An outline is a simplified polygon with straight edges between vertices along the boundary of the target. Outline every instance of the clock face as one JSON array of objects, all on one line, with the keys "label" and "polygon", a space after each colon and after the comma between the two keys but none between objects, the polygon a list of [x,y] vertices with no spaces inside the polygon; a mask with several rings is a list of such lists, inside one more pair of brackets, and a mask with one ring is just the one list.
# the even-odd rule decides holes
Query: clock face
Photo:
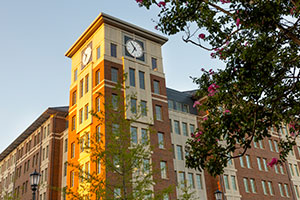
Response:
[{"label": "clock face", "polygon": [[92,51],[92,50],[91,46],[88,46],[84,51],[82,55],[82,61],[83,65],[86,65],[89,61],[91,57]]},{"label": "clock face", "polygon": [[131,56],[138,58],[142,56],[143,54],[143,49],[142,47],[138,42],[131,39],[127,41],[126,44],[126,49]]}]

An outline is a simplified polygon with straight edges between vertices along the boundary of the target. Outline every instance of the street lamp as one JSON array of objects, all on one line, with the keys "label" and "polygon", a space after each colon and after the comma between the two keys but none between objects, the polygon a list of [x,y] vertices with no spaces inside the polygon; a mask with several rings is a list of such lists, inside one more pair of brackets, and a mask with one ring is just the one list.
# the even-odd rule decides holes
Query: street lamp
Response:
[{"label": "street lamp", "polygon": [[37,190],[40,178],[41,175],[35,170],[31,175],[30,173],[30,181],[31,187],[33,194],[33,200],[35,200],[36,193],[36,189]]},{"label": "street lamp", "polygon": [[215,195],[216,200],[222,200],[222,193],[218,188],[217,191],[214,193]]}]

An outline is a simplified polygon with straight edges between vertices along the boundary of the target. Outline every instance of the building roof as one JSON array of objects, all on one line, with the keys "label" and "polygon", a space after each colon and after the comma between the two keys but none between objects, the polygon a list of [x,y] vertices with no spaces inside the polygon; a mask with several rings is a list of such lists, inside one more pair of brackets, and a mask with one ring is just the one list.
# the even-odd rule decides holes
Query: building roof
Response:
[{"label": "building roof", "polygon": [[167,38],[153,32],[151,32],[138,26],[132,24],[104,13],[100,13],[98,16],[91,24],[82,34],[77,40],[65,54],[65,56],[71,58],[92,35],[103,23],[112,25],[126,31],[131,32],[139,36],[143,37],[161,44],[163,44],[168,40]]},{"label": "building roof", "polygon": [[0,155],[0,162],[4,159],[16,148],[25,140],[39,127],[52,115],[54,114],[59,116],[66,117],[68,114],[68,106],[63,106],[61,107],[50,107],[35,120],[26,130],[9,145]]},{"label": "building roof", "polygon": [[185,92],[181,92],[170,88],[166,88],[167,96],[168,100],[173,100],[173,101],[189,105],[189,111],[192,115],[193,114],[197,115],[197,108],[196,110],[193,106],[194,102],[192,93],[189,91]]}]

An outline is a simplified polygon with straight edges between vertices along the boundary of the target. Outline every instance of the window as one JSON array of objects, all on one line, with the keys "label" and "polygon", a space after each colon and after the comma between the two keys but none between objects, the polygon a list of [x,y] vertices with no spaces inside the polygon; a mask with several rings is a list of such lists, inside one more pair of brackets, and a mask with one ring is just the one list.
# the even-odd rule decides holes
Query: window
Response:
[{"label": "window", "polygon": [[277,164],[274,165],[275,173],[279,174],[277,173],[279,173]]},{"label": "window", "polygon": [[113,164],[116,169],[117,167],[117,171],[120,167],[120,160],[118,156],[114,156],[113,160]]},{"label": "window", "polygon": [[101,127],[100,126],[96,126],[96,141],[99,142],[100,142],[101,138]]},{"label": "window", "polygon": [[118,69],[113,67],[111,69],[111,81],[116,82],[118,82]]},{"label": "window", "polygon": [[77,92],[78,91],[74,91],[72,94],[72,103],[71,101],[72,105],[72,106],[76,104]]},{"label": "window", "polygon": [[163,196],[163,200],[169,200],[169,194],[164,194]]},{"label": "window", "polygon": [[70,183],[71,181],[71,187],[74,187],[74,173],[75,172],[71,171],[70,180],[71,178]]},{"label": "window", "polygon": [[281,183],[278,183],[278,185],[281,197],[285,197],[284,196],[282,185]]},{"label": "window", "polygon": [[294,176],[294,172],[292,166],[293,165],[289,163],[289,169],[292,176]]},{"label": "window", "polygon": [[46,158],[48,158],[49,150],[49,146],[47,144],[46,149]]},{"label": "window", "polygon": [[86,75],[85,80],[85,92],[86,94],[89,90],[89,75]]},{"label": "window", "polygon": [[76,116],[73,116],[72,119],[72,130],[75,130],[76,126]]},{"label": "window", "polygon": [[264,157],[263,159],[263,163],[265,172],[266,171],[268,171],[267,162],[267,161]]},{"label": "window", "polygon": [[288,186],[289,185],[285,184],[284,185],[285,192],[287,197],[289,197],[289,193]]},{"label": "window", "polygon": [[75,82],[77,79],[78,70],[76,68],[74,71],[74,77],[73,78]]},{"label": "window", "polygon": [[272,151],[274,151],[272,143],[272,140],[269,139],[268,141],[269,143],[270,151],[274,152]]},{"label": "window", "polygon": [[275,150],[277,153],[279,152],[278,145],[277,141],[274,140],[274,144]]},{"label": "window", "polygon": [[259,140],[258,142],[259,144],[259,146],[262,150],[264,148],[262,140]]},{"label": "window", "polygon": [[261,163],[260,162],[260,158],[257,157],[257,165],[259,170],[262,171]]},{"label": "window", "polygon": [[80,80],[80,86],[79,84],[80,90],[80,97],[84,96],[83,95],[83,89],[84,87],[83,86],[84,82],[83,84],[83,79]]},{"label": "window", "polygon": [[265,181],[261,181],[264,195],[268,195],[267,194],[266,184]]},{"label": "window", "polygon": [[279,165],[280,170],[281,174],[284,174],[283,166],[281,165]]},{"label": "window", "polygon": [[117,45],[112,43],[111,43],[110,47],[111,45],[111,56],[113,57],[117,57]]},{"label": "window", "polygon": [[101,55],[100,52],[101,54],[100,49],[100,45],[99,48],[98,46],[96,50],[97,52],[97,59],[99,59]]},{"label": "window", "polygon": [[245,167],[244,164],[243,157],[239,157],[241,167],[245,168],[243,167]]},{"label": "window", "polygon": [[130,103],[131,107],[131,112],[135,114],[137,113],[137,100],[133,98],[131,98],[131,105]]},{"label": "window", "polygon": [[224,182],[226,190],[230,190],[229,180],[228,179],[228,175],[224,175]]},{"label": "window", "polygon": [[160,94],[159,81],[155,80],[153,82],[153,90],[155,94]]},{"label": "window", "polygon": [[272,182],[268,181],[268,186],[270,195],[274,195],[272,184]]},{"label": "window", "polygon": [[250,179],[250,182],[252,193],[256,193],[255,180],[254,179]]},{"label": "window", "polygon": [[251,169],[249,168],[251,168],[251,165],[250,162],[251,164],[250,160],[250,156],[248,155],[246,155],[246,160],[247,168]]},{"label": "window", "polygon": [[189,111],[189,106],[187,104],[183,104],[182,109],[182,111],[188,113]]},{"label": "window", "polygon": [[157,120],[162,120],[162,110],[161,106],[155,105],[156,117]]},{"label": "window", "polygon": [[116,94],[112,94],[112,108],[113,110],[117,110],[118,108],[118,96]]},{"label": "window", "polygon": [[79,112],[79,124],[83,123],[83,109],[80,109]]},{"label": "window", "polygon": [[202,178],[201,174],[196,174],[196,178],[197,188],[199,189],[203,189]]},{"label": "window", "polygon": [[136,127],[132,127],[130,128],[131,134],[131,140],[132,144],[137,144],[138,140],[137,135],[137,128]]},{"label": "window", "polygon": [[167,165],[165,161],[161,161],[160,164],[161,174],[161,178],[166,179],[167,177]]},{"label": "window", "polygon": [[147,102],[142,100],[141,103],[140,107],[141,105],[141,115],[143,116],[147,116]]},{"label": "window", "polygon": [[177,157],[178,160],[183,160],[183,155],[182,146],[180,145],[176,145]]},{"label": "window", "polygon": [[64,178],[67,174],[67,162],[65,162],[64,165]]},{"label": "window", "polygon": [[181,187],[185,187],[185,173],[183,172],[179,172],[179,186]]},{"label": "window", "polygon": [[188,173],[188,181],[189,185],[188,186],[192,188],[195,188],[194,177],[192,173]]},{"label": "window", "polygon": [[143,171],[145,175],[148,174],[149,174],[150,170],[150,160],[148,159],[143,159]]},{"label": "window", "polygon": [[195,131],[195,126],[192,124],[190,124],[190,133],[194,133]]},{"label": "window", "polygon": [[97,85],[100,84],[100,70],[97,70],[95,73],[95,82],[96,80],[95,84]]},{"label": "window", "polygon": [[147,144],[148,142],[148,134],[146,129],[141,129],[141,136],[142,144]]},{"label": "window", "polygon": [[157,59],[152,57],[151,60],[152,64],[152,68],[153,70],[157,70]]},{"label": "window", "polygon": [[231,181],[233,190],[237,191],[237,188],[235,176],[232,175],[231,177]]},{"label": "window", "polygon": [[136,83],[135,85],[135,70],[131,68],[129,68],[129,76],[130,86],[131,86],[135,87]]},{"label": "window", "polygon": [[294,164],[294,168],[297,176],[299,176],[299,172],[297,164]]},{"label": "window", "polygon": [[300,198],[299,193],[298,186],[294,185],[294,187],[297,199],[298,198]]},{"label": "window", "polygon": [[244,188],[245,188],[245,192],[249,193],[248,180],[247,178],[243,178]]},{"label": "window", "polygon": [[257,148],[258,148],[257,143],[256,141],[253,141],[254,147]]},{"label": "window", "polygon": [[172,100],[168,100],[168,108],[170,109],[174,109],[174,101]]},{"label": "window", "polygon": [[182,122],[184,123],[182,123],[182,128],[183,134],[184,136],[188,136],[187,123]]},{"label": "window", "polygon": [[139,85],[140,89],[145,89],[145,77],[144,72],[140,71],[139,72]]},{"label": "window", "polygon": [[164,149],[164,134],[159,132],[158,133],[158,145],[160,149]]},{"label": "window", "polygon": [[95,101],[96,112],[100,112],[100,107],[101,105],[100,101],[100,97],[97,97]]},{"label": "window", "polygon": [[174,120],[174,129],[175,133],[180,135],[180,132],[179,121]]},{"label": "window", "polygon": [[75,156],[75,143],[72,143],[71,146],[71,158],[74,158]]},{"label": "window", "polygon": [[114,199],[120,199],[121,197],[121,189],[119,188],[114,188]]},{"label": "window", "polygon": [[88,105],[89,104],[85,105],[85,120],[87,120],[88,119],[89,111]]}]

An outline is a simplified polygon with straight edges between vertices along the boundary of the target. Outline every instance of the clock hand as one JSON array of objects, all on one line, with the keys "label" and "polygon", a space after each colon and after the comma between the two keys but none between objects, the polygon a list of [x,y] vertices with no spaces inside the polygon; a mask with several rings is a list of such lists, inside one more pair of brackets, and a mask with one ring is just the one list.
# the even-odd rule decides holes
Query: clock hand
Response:
[{"label": "clock hand", "polygon": [[131,44],[134,49],[132,52],[136,50],[136,48],[130,40],[130,42]]}]

